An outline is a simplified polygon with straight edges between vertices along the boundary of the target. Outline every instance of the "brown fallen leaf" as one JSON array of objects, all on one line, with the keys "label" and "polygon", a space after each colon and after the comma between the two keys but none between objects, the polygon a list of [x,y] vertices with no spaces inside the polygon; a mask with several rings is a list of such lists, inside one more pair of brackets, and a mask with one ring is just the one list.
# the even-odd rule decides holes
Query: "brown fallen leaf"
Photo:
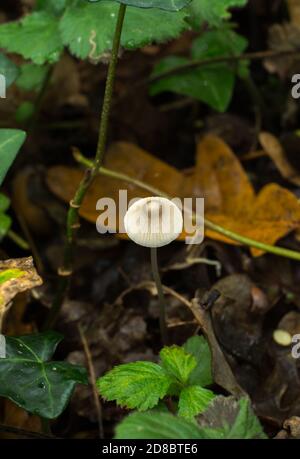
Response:
[{"label": "brown fallen leaf", "polygon": [[12,259],[0,261],[0,331],[2,324],[4,315],[9,308],[13,299],[17,294],[42,284],[42,280],[35,270],[32,257],[26,257],[28,258]]},{"label": "brown fallen leaf", "polygon": [[[237,158],[228,146],[218,137],[208,135],[199,143],[197,148],[196,167],[193,174],[187,177],[179,171],[132,144],[121,142],[113,144],[107,153],[105,166],[114,171],[125,174],[152,186],[173,197],[205,197],[205,214],[207,219],[241,235],[268,244],[273,245],[280,239],[292,231],[300,228],[300,205],[295,195],[286,189],[276,184],[272,183],[263,188],[256,197],[252,184],[245,171]],[[119,189],[128,190],[128,199],[148,196],[152,194],[132,184],[117,179],[113,179],[103,176],[98,176],[87,193],[79,214],[94,224],[101,213],[96,210],[96,204],[99,198],[104,197],[112,198],[117,204]],[[47,175],[47,183],[51,191],[65,202],[69,202],[73,197],[83,173],[80,169],[61,166],[49,168]],[[206,235],[211,238],[232,244],[238,244],[227,237],[212,230],[207,230]],[[262,255],[263,251],[256,249],[251,249],[254,256]],[[179,239],[185,238],[183,233]]]},{"label": "brown fallen leaf", "polygon": [[263,148],[265,153],[271,158],[279,171],[284,178],[294,184],[300,187],[300,173],[294,169],[287,159],[285,152],[280,142],[276,137],[271,134],[267,132],[261,132],[259,136],[259,140]]}]

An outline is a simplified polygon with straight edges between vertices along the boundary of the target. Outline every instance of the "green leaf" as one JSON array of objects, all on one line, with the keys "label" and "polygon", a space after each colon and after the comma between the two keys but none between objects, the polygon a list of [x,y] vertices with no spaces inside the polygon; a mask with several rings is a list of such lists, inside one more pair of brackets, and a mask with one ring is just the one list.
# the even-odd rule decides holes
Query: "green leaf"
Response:
[{"label": "green leaf", "polygon": [[20,74],[16,81],[17,86],[22,89],[26,91],[39,91],[42,86],[48,71],[49,67],[45,66],[38,65],[31,63],[26,63],[20,67]]},{"label": "green leaf", "polygon": [[154,410],[146,413],[133,413],[126,417],[116,428],[115,439],[179,439],[197,439],[201,438],[201,432],[197,425],[185,419],[178,417],[176,417],[169,413],[161,413]]},{"label": "green leaf", "polygon": [[66,6],[67,0],[37,0],[36,6],[35,8],[37,11],[42,10],[58,15],[60,15],[65,8]]},{"label": "green leaf", "polygon": [[24,142],[26,137],[26,133],[24,131],[11,129],[0,129],[0,185],[1,185],[6,175],[9,168],[13,162],[19,150]]},{"label": "green leaf", "polygon": [[[150,95],[155,95],[165,91],[170,91],[192,97],[206,103],[213,108],[221,112],[226,111],[231,100],[234,88],[236,71],[230,65],[221,63],[199,67],[172,75],[158,80],[151,85],[150,90]],[[247,40],[230,30],[219,30],[207,32],[194,41],[191,54],[191,59],[170,56],[160,62],[155,68],[152,76],[156,76],[166,71],[170,71],[179,66],[191,63],[196,60],[202,60],[210,58],[239,54],[244,51],[247,46]]]},{"label": "green leaf", "polygon": [[[189,4],[191,0],[113,0],[126,5],[133,6],[141,8],[157,8],[169,11],[177,11]],[[88,0],[92,3],[98,2],[104,0]]]},{"label": "green leaf", "polygon": [[48,419],[55,418],[60,415],[65,408],[73,392],[76,383],[87,384],[87,377],[86,370],[82,367],[65,362],[48,362],[62,338],[60,334],[51,331],[43,333],[18,337],[6,337],[6,358],[0,359],[0,395],[10,399],[19,406],[32,413]]},{"label": "green leaf", "polygon": [[5,78],[5,85],[7,89],[16,79],[19,73],[19,70],[17,66],[9,59],[2,53],[0,53],[0,75],[3,75]]},{"label": "green leaf", "polygon": [[12,222],[11,218],[7,215],[3,213],[0,213],[0,241],[5,237],[9,230],[11,226]]},{"label": "green leaf", "polygon": [[179,399],[179,408],[178,415],[184,417],[188,418],[192,418],[205,410],[207,407],[215,397],[215,395],[212,391],[205,389],[200,386],[195,385],[186,387],[181,391]]},{"label": "green leaf", "polygon": [[237,400],[233,397],[227,397],[219,396],[213,401],[205,412],[199,416],[198,421],[202,432],[205,437],[211,439],[260,439],[267,438],[258,419],[253,412],[249,398],[244,398]]},{"label": "green leaf", "polygon": [[2,193],[0,193],[0,211],[1,213],[7,211],[10,205],[10,200],[7,196]]},{"label": "green leaf", "polygon": [[219,26],[222,21],[230,18],[231,17],[230,13],[227,9],[234,7],[242,7],[247,4],[247,0],[192,0],[192,2],[187,8],[189,12],[190,20],[194,26],[199,27],[204,21],[214,26]]},{"label": "green leaf", "polygon": [[180,383],[185,384],[188,380],[191,373],[197,364],[195,357],[193,355],[189,354],[181,347],[175,345],[170,347],[165,347],[161,350],[160,355],[161,360],[163,368],[170,374],[176,378]]},{"label": "green leaf", "polygon": [[97,386],[101,395],[109,401],[116,400],[119,405],[129,408],[136,408],[141,411],[153,408],[158,402],[162,398],[167,394],[168,389],[172,382],[172,378],[157,364],[150,362],[135,362],[117,366],[102,377],[97,382]]},{"label": "green leaf", "polygon": [[58,60],[63,49],[63,45],[60,37],[58,28],[59,22],[55,16],[42,10],[41,12],[35,12],[26,16],[19,21],[7,23],[0,25],[0,46],[10,52],[14,52],[20,54],[26,59],[30,59],[35,63],[40,65],[46,62],[53,63]]},{"label": "green leaf", "polygon": [[[105,0],[97,3],[91,3],[79,1],[75,1],[72,5],[68,7],[60,23],[60,29],[64,45],[68,46],[73,54],[79,58],[84,59],[88,57],[95,60],[99,59],[104,52],[111,50],[119,6],[114,2]],[[173,13],[157,9],[145,9],[128,7],[126,12],[121,39],[121,46],[128,49],[134,49],[150,43],[154,41],[159,42],[168,40],[177,37],[181,31],[185,30],[190,27],[185,20],[186,13],[182,11]]]},{"label": "green leaf", "polygon": [[191,354],[196,358],[197,364],[195,368],[192,372],[189,378],[189,383],[192,385],[199,385],[203,387],[213,384],[212,370],[212,366],[211,353],[209,346],[207,342],[203,336],[193,336],[185,343],[183,347],[185,351]]}]

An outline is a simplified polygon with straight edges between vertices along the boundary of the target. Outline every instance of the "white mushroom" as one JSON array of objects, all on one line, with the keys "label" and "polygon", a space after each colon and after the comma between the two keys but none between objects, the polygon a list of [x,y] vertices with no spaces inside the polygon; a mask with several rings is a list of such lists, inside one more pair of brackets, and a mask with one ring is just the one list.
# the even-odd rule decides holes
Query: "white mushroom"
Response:
[{"label": "white mushroom", "polygon": [[124,221],[125,229],[130,239],[140,245],[151,248],[151,263],[154,280],[156,284],[158,294],[160,310],[160,330],[163,343],[167,344],[166,306],[158,267],[157,256],[157,248],[167,245],[176,239],[182,231],[183,225],[182,211],[170,200],[162,197],[148,197],[137,201],[129,208],[125,216]]},{"label": "white mushroom", "polygon": [[128,210],[124,219],[124,226],[129,238],[138,244],[147,247],[162,247],[172,242],[181,234],[183,226],[183,220],[182,213],[178,207],[173,202],[168,199],[160,197],[149,197],[136,201]]}]

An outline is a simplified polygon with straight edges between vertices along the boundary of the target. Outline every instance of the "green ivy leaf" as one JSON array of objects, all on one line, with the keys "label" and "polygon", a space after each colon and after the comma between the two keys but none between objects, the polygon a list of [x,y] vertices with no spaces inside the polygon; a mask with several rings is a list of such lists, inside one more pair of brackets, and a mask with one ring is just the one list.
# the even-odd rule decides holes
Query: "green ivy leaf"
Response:
[{"label": "green ivy leaf", "polygon": [[198,421],[204,436],[209,439],[260,439],[267,438],[258,419],[253,412],[249,398],[244,398],[237,400],[233,397],[227,397],[219,396],[211,403],[206,411],[198,417]]},{"label": "green ivy leaf", "polygon": [[165,347],[161,350],[160,355],[161,360],[163,368],[170,374],[176,378],[180,383],[184,384],[187,382],[190,375],[198,363],[193,355],[189,354],[181,347],[175,345],[170,347]]},{"label": "green ivy leaf", "polygon": [[36,64],[41,65],[46,62],[53,63],[58,60],[63,49],[63,45],[60,37],[58,28],[59,22],[55,16],[47,12],[42,11],[40,12],[35,12],[26,16],[21,20],[0,25],[0,46],[11,52],[15,52],[22,55],[26,59],[30,59]]},{"label": "green ivy leaf", "polygon": [[211,352],[208,344],[206,340],[203,336],[193,336],[187,340],[183,347],[185,351],[191,354],[196,358],[197,364],[195,368],[192,372],[189,378],[189,383],[192,385],[199,385],[203,387],[213,384]]},{"label": "green ivy leaf", "polygon": [[49,67],[45,66],[38,65],[31,63],[26,63],[20,67],[20,73],[16,81],[17,86],[21,89],[27,91],[39,91],[42,86],[48,71]]},{"label": "green ivy leaf", "polygon": [[136,408],[141,411],[152,408],[167,394],[168,389],[172,382],[172,378],[158,365],[154,363],[141,361],[120,365],[114,368],[97,381],[97,386],[101,395],[109,401],[116,400],[119,405],[129,408]]},{"label": "green ivy leaf", "polygon": [[86,370],[82,367],[65,362],[48,362],[62,338],[61,334],[50,331],[43,333],[18,337],[6,337],[6,358],[0,359],[0,395],[10,399],[19,406],[32,413],[48,419],[55,418],[60,415],[65,408],[74,390],[76,383],[88,384]]},{"label": "green ivy leaf", "polygon": [[219,26],[222,21],[230,18],[231,16],[228,10],[233,7],[242,7],[247,4],[247,0],[192,0],[192,2],[187,8],[190,16],[190,20],[194,26],[199,27],[204,21],[208,23],[213,26]]},{"label": "green ivy leaf", "polygon": [[18,77],[19,71],[18,67],[9,59],[2,53],[0,53],[0,74],[4,76],[5,80],[6,88],[8,88],[16,79]]},{"label": "green ivy leaf", "polygon": [[[217,111],[223,112],[227,109],[232,97],[235,82],[236,72],[232,67],[226,64],[213,64],[189,70],[170,76],[161,79],[153,83],[150,88],[150,93],[152,96],[165,91],[172,91],[176,93],[186,95],[206,103]],[[234,55],[242,53],[247,46],[247,40],[243,37],[230,30],[219,30],[207,32],[194,41],[191,54],[191,59],[170,56],[160,62],[156,67],[153,73],[153,76],[197,60],[203,60],[209,58]]]},{"label": "green ivy leaf", "polygon": [[183,418],[177,417],[169,413],[156,412],[158,411],[154,410],[146,413],[133,413],[126,417],[116,428],[115,439],[179,439],[197,439],[201,438],[201,432],[197,425]]},{"label": "green ivy leaf", "polygon": [[19,150],[24,142],[26,137],[26,133],[24,131],[11,129],[0,129],[0,186],[4,179],[9,168],[13,162]]},{"label": "green ivy leaf", "polygon": [[185,387],[181,392],[179,399],[179,408],[178,415],[184,417],[188,418],[192,418],[205,410],[207,407],[215,397],[215,394],[211,391],[197,385]]},{"label": "green ivy leaf", "polygon": [[[75,0],[66,10],[60,23],[60,29],[64,45],[68,46],[73,54],[78,58],[85,59],[89,57],[96,60],[106,51],[111,50],[112,46],[114,31],[119,7],[115,2],[105,0],[97,3],[89,3]],[[189,27],[185,19],[186,13],[182,11],[170,14],[169,12],[157,9],[145,9],[128,7],[126,12],[121,39],[121,46],[128,49],[135,49],[153,42],[159,42],[168,40],[177,37],[181,31],[185,30]]]},{"label": "green ivy leaf", "polygon": [[[126,5],[133,6],[141,8],[157,8],[169,11],[178,11],[190,3],[191,0],[113,0]],[[93,3],[98,2],[104,0],[87,0]]]}]

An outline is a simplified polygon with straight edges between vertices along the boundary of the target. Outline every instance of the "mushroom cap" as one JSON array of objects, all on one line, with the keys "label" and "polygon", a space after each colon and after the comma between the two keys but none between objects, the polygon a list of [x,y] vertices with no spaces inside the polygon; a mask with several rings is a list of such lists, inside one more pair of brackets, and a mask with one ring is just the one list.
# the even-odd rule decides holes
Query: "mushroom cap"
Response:
[{"label": "mushroom cap", "polygon": [[181,234],[183,226],[183,219],[181,210],[169,199],[161,197],[149,197],[140,199],[130,206],[124,217],[124,226],[129,238],[139,245],[152,248],[165,246],[175,240]]}]

